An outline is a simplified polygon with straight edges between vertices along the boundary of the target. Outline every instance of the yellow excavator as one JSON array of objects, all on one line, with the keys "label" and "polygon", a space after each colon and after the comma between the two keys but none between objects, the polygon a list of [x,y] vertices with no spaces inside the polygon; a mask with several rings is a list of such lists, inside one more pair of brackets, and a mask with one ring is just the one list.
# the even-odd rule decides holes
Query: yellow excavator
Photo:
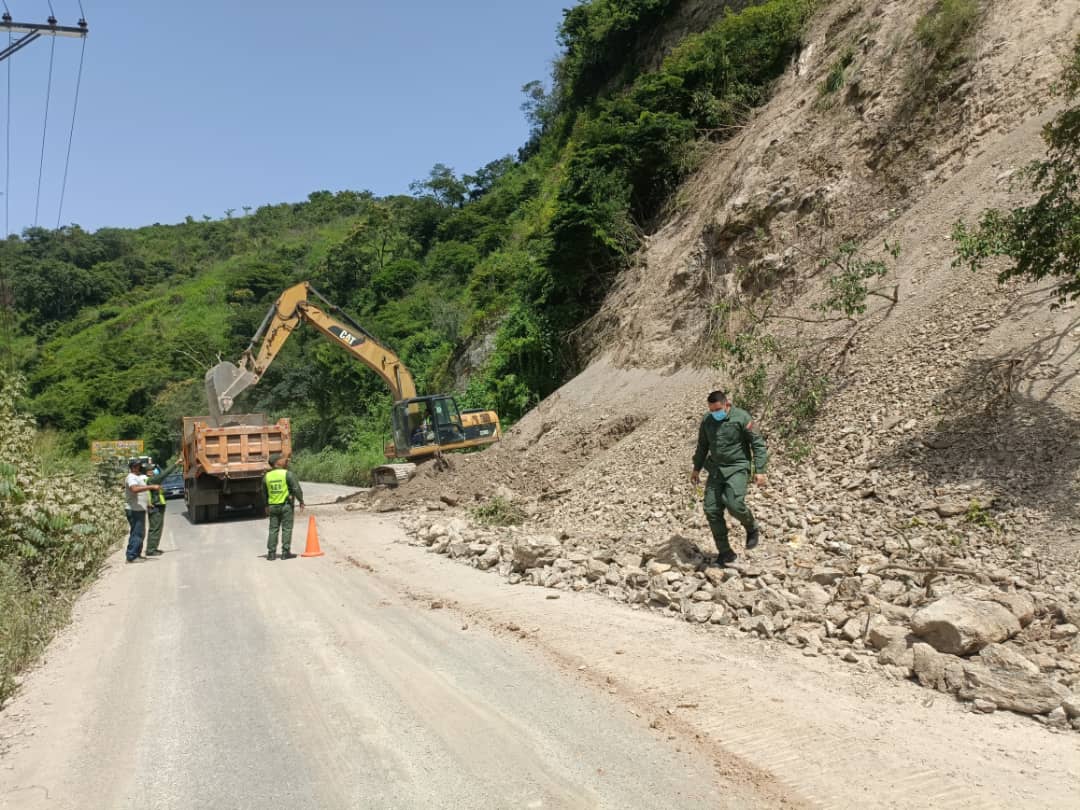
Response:
[{"label": "yellow excavator", "polygon": [[[306,282],[301,282],[285,290],[273,304],[237,365],[229,362],[219,363],[207,372],[205,379],[212,420],[220,424],[239,393],[259,381],[290,335],[302,322],[306,322],[380,376],[390,388],[394,401],[392,412],[392,441],[385,446],[385,457],[416,462],[436,458],[441,462],[444,452],[484,446],[501,440],[500,420],[494,411],[476,410],[460,411],[453,396],[442,394],[418,396],[412,375],[399,357]],[[388,465],[375,471],[376,483],[395,484],[408,476],[396,465]]]}]

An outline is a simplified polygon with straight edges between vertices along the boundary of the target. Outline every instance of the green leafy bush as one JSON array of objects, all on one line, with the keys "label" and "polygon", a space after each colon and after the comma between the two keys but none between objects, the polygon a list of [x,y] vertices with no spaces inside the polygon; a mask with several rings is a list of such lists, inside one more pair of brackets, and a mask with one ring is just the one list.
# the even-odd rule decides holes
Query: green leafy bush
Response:
[{"label": "green leafy bush", "polygon": [[520,525],[525,522],[527,517],[520,507],[508,500],[500,496],[495,496],[485,503],[471,510],[473,518],[479,523],[491,526],[507,526]]},{"label": "green leafy bush", "polygon": [[[117,478],[112,486],[104,489],[86,468],[64,473],[51,438],[39,441],[32,419],[17,407],[24,389],[21,378],[9,377],[0,381],[0,703],[15,690],[17,675],[34,660],[67,616],[77,592],[96,575],[107,554],[127,535],[120,496],[122,479]],[[44,457],[37,452],[43,447],[48,451]]]},{"label": "green leafy bush", "polygon": [[1006,211],[992,209],[984,212],[977,227],[972,230],[961,221],[956,224],[953,237],[957,247],[957,264],[965,264],[975,271],[993,257],[1008,257],[1011,261],[998,275],[1000,283],[1016,278],[1034,280],[1053,279],[1057,285],[1055,290],[1056,306],[1080,297],[1080,107],[1075,103],[1080,94],[1080,41],[1078,37],[1059,90],[1070,106],[1060,112],[1042,131],[1048,151],[1047,158],[1032,162],[1019,177],[1020,183],[1039,195],[1034,202]]}]

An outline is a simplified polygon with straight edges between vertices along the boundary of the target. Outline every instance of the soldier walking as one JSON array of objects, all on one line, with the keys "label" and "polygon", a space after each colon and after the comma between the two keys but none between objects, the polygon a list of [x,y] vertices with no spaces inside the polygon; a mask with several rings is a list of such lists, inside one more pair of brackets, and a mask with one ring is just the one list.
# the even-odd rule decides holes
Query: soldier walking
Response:
[{"label": "soldier walking", "polygon": [[690,480],[695,486],[699,484],[701,469],[708,471],[704,501],[704,510],[718,553],[716,562],[720,565],[732,564],[738,558],[730,546],[724,513],[725,509],[746,528],[746,550],[754,549],[760,541],[760,530],[752,513],[744,502],[751,472],[757,485],[764,486],[766,482],[767,449],[763,439],[754,429],[754,424],[749,413],[733,406],[724,391],[713,391],[708,396],[709,413],[702,420]]},{"label": "soldier walking", "polygon": [[267,504],[266,513],[269,517],[269,532],[266,559],[271,560],[277,559],[278,534],[280,529],[281,545],[281,559],[286,560],[297,557],[291,551],[291,543],[294,519],[294,500],[302,511],[305,506],[301,487],[295,475],[288,470],[288,457],[276,453],[270,460],[273,468],[264,475],[263,486]]}]

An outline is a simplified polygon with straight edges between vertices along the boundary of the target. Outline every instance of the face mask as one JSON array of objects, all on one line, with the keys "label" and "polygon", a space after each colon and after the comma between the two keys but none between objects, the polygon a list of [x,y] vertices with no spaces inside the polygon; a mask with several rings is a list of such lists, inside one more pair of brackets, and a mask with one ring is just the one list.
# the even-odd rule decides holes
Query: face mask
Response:
[{"label": "face mask", "polygon": [[709,412],[711,416],[715,421],[721,422],[725,420],[728,416],[727,412],[723,410]]}]

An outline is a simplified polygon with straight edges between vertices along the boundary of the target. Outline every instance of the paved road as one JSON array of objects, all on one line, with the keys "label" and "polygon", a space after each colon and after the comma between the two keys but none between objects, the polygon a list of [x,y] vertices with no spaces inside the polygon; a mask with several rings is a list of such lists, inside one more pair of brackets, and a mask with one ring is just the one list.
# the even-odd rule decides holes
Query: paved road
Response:
[{"label": "paved road", "polygon": [[[50,648],[49,656],[0,719],[5,748],[0,775],[0,807],[21,808],[636,808],[758,806],[756,798],[718,782],[710,763],[649,729],[612,698],[570,679],[543,658],[482,629],[463,630],[461,617],[403,597],[343,555],[270,562],[263,558],[266,521],[243,519],[192,527],[182,514],[182,503],[172,501],[161,558],[130,566],[114,565],[81,603],[74,626]],[[310,486],[308,501],[329,500],[335,488]],[[306,520],[297,525],[297,550],[302,550]]]}]

